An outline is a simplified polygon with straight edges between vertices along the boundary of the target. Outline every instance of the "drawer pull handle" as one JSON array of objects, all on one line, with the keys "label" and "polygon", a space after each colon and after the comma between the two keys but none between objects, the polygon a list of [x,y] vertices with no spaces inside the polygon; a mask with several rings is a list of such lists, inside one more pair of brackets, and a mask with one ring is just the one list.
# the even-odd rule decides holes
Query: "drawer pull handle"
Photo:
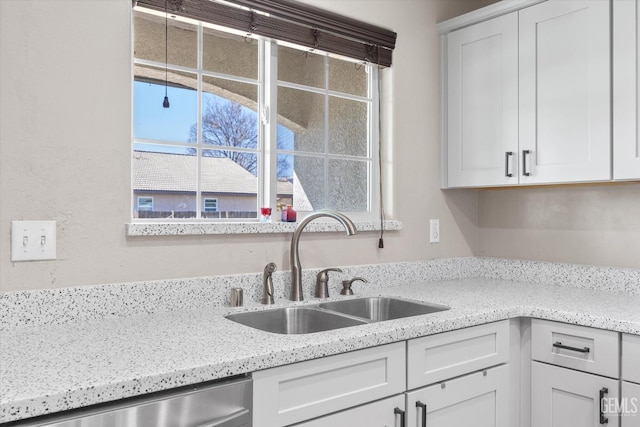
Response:
[{"label": "drawer pull handle", "polygon": [[560,342],[555,342],[552,347],[568,350],[574,351],[582,353],[589,353],[590,351],[589,347],[580,348],[564,345]]},{"label": "drawer pull handle", "polygon": [[604,416],[603,409],[603,398],[604,400],[606,394],[608,394],[608,388],[604,387],[599,391],[599,408],[600,424],[608,424],[609,420]]},{"label": "drawer pull handle", "polygon": [[426,427],[427,426],[426,421],[427,423],[426,417],[427,419],[427,406],[426,404],[419,401],[416,402],[416,407],[420,409],[421,409],[422,415],[422,424],[421,422],[422,427]]},{"label": "drawer pull handle", "polygon": [[396,407],[395,409],[394,407],[394,414],[396,415],[400,415],[400,427],[404,427],[406,426],[405,421],[405,411],[400,409],[401,408]]}]

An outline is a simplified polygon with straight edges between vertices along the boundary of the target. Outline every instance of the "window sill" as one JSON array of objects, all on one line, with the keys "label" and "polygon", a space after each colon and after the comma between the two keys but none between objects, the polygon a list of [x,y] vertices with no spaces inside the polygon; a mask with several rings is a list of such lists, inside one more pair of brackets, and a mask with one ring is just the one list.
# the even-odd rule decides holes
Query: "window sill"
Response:
[{"label": "window sill", "polygon": [[[260,234],[293,233],[297,225],[295,222],[275,222],[269,223],[247,222],[209,223],[188,222],[180,223],[150,223],[134,222],[125,225],[125,232],[127,237],[155,236],[202,235]],[[338,223],[333,221],[329,222],[316,221],[311,223],[305,228],[305,232],[342,232],[344,228]],[[358,232],[375,231],[380,231],[380,221],[354,221]],[[384,225],[384,231],[397,231],[402,229],[402,222],[395,220],[385,220]]]}]

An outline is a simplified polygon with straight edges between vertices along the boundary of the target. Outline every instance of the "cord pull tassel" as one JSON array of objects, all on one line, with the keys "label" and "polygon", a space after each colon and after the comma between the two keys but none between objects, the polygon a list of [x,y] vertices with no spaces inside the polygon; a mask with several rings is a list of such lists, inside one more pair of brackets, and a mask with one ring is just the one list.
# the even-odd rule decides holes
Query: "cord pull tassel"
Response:
[{"label": "cord pull tassel", "polygon": [[169,108],[170,106],[170,105],[169,101],[168,96],[166,96],[164,97],[163,106],[165,108]]}]

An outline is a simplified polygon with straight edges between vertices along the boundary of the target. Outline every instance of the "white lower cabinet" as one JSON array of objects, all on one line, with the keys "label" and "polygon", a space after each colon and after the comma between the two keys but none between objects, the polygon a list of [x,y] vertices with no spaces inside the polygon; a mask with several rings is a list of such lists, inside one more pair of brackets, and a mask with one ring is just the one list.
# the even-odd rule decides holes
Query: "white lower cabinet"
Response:
[{"label": "white lower cabinet", "polygon": [[640,427],[640,336],[635,335],[623,334],[622,339],[622,398],[620,403],[621,423],[621,427]]},{"label": "white lower cabinet", "polygon": [[405,404],[403,395],[398,395],[393,397],[354,408],[298,424],[295,426],[304,427],[352,427],[356,426],[377,427],[389,427],[402,426],[402,417],[404,417],[404,406]]},{"label": "white lower cabinet", "polygon": [[[640,384],[636,384],[626,381],[622,381],[622,398],[620,403],[621,421],[621,427],[640,427]],[[637,359],[635,363],[638,363]]]},{"label": "white lower cabinet", "polygon": [[[455,427],[508,427],[509,407],[508,393],[509,385],[509,321],[502,321],[322,358],[269,369],[253,373],[253,427],[279,427],[292,425],[309,427],[332,426],[402,427],[422,425],[423,410],[415,405],[420,401],[427,404],[426,414],[430,426]],[[405,413],[405,398],[409,405]]]},{"label": "white lower cabinet", "polygon": [[616,332],[543,320],[533,319],[531,323],[531,427],[594,427],[604,425],[611,427],[620,427],[619,405],[620,401],[620,334]]},{"label": "white lower cabinet", "polygon": [[426,426],[433,427],[508,427],[509,379],[509,365],[502,365],[497,367],[472,373],[461,377],[439,383],[413,391],[407,393],[407,426],[414,427]]},{"label": "white lower cabinet", "polygon": [[618,414],[608,414],[608,409],[614,408],[619,399],[619,381],[617,380],[533,361],[531,366],[532,386],[531,412],[532,416],[532,427],[597,427],[605,424],[610,427],[620,427]]},{"label": "white lower cabinet", "polygon": [[640,336],[636,335],[623,334],[622,339],[622,350],[623,354],[622,361],[622,379],[634,383],[640,384]]},{"label": "white lower cabinet", "polygon": [[510,322],[502,321],[411,340],[407,344],[407,383],[410,390],[407,394],[407,426],[414,427],[428,426],[433,427],[509,427],[509,374]]},{"label": "white lower cabinet", "polygon": [[[616,332],[554,322],[532,319],[530,334],[523,332],[521,323],[506,320],[264,370],[254,373],[253,427],[280,427],[284,426],[329,427],[365,426],[370,427],[518,427],[599,427],[640,427],[640,336],[626,334],[622,337]],[[517,423],[519,413],[531,414]],[[520,392],[525,400],[518,406],[519,399]]]}]

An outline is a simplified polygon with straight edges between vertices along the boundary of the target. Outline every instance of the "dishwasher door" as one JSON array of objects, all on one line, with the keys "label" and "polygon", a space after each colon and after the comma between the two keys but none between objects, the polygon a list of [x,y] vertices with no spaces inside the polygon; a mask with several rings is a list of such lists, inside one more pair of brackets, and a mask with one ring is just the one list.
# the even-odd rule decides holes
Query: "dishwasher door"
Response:
[{"label": "dishwasher door", "polygon": [[119,401],[71,411],[60,414],[9,424],[7,426],[34,427],[252,427],[252,382],[251,378],[243,377],[192,386]]}]

